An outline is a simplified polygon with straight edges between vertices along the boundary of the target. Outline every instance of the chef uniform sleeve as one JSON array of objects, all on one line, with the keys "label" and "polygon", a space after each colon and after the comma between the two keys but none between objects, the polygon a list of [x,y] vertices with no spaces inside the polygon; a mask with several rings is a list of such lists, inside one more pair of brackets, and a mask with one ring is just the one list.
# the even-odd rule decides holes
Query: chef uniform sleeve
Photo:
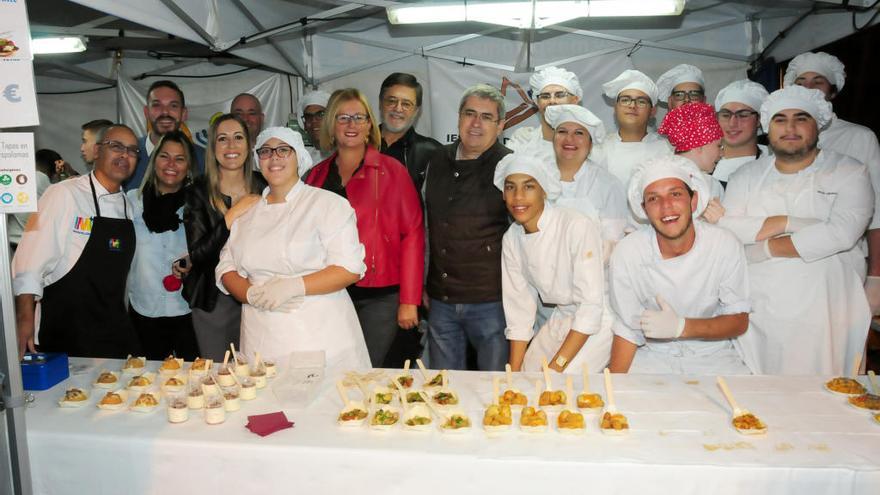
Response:
[{"label": "chef uniform sleeve", "polygon": [[615,250],[610,259],[609,288],[609,296],[611,305],[616,317],[612,325],[612,330],[614,334],[636,345],[641,346],[645,344],[646,340],[641,329],[637,326],[641,315],[646,308],[642,304],[636,291],[636,277],[641,276],[637,266],[629,262],[637,263],[636,253],[631,249],[632,242],[627,243],[625,238]]},{"label": "chef uniform sleeve", "polygon": [[233,249],[237,244],[239,238],[242,234],[240,228],[241,222],[234,222],[228,239],[221,249],[219,255],[219,260],[215,270],[216,285],[223,294],[229,295],[228,291],[225,287],[222,281],[222,276],[226,273],[234,271],[244,278],[249,278],[248,273],[237,266],[235,260]]},{"label": "chef uniform sleeve", "polygon": [[[760,171],[755,167],[747,166],[739,169],[730,177],[722,202],[725,212],[724,216],[719,220],[718,225],[730,231],[744,244],[753,244],[767,217],[763,216],[747,216],[747,211],[752,173]],[[770,162],[766,166],[773,166]]]},{"label": "chef uniform sleeve", "polygon": [[570,253],[572,264],[572,300],[577,306],[572,326],[572,330],[589,335],[595,334],[600,330],[602,317],[604,309],[604,272],[599,229],[590,218],[582,218],[577,224],[573,224],[569,232],[576,237],[573,241],[573,248]]},{"label": "chef uniform sleeve", "polygon": [[339,266],[362,278],[367,270],[364,261],[365,249],[359,240],[356,221],[355,211],[346,200],[340,197],[330,196],[326,205],[327,209],[323,216],[323,221],[318,223],[318,235],[322,245],[326,249],[325,266]]},{"label": "chef uniform sleeve", "polygon": [[506,323],[505,336],[508,340],[530,341],[534,333],[534,326],[537,310],[538,292],[528,281],[523,271],[524,260],[522,256],[521,249],[512,230],[517,227],[512,225],[502,238],[502,299]]},{"label": "chef uniform sleeve", "polygon": [[727,254],[715,259],[719,260],[724,274],[721,278],[719,290],[719,305],[716,315],[727,315],[747,313],[751,310],[749,295],[748,270],[743,245],[733,236],[728,232],[721,232],[725,235],[721,239],[723,246],[718,246],[719,251]]}]

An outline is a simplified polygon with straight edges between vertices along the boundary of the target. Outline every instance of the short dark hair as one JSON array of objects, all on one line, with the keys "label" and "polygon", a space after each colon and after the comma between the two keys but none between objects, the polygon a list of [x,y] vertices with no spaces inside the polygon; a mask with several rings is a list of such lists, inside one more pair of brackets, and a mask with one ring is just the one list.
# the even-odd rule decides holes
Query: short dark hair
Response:
[{"label": "short dark hair", "polygon": [[416,106],[421,107],[422,103],[423,91],[422,86],[414,75],[407,73],[396,72],[389,75],[382,83],[379,96],[380,100],[384,99],[385,91],[389,88],[396,85],[402,85],[415,90],[416,96]]},{"label": "short dark hair", "polygon": [[[158,88],[163,87],[169,88],[177,92],[180,98],[182,107],[186,108],[185,98],[184,94],[177,84],[170,80],[160,80],[154,82],[150,85],[146,94],[149,101],[149,95],[152,91]],[[149,106],[149,102],[147,103]]]},{"label": "short dark hair", "polygon": [[114,123],[107,119],[96,119],[85,123],[81,125],[81,130],[85,131],[89,131],[96,134],[102,129],[113,125]]},{"label": "short dark hair", "polygon": [[50,149],[41,149],[36,152],[34,156],[36,168],[50,177],[54,176],[56,167],[55,162],[63,159],[59,153]]}]

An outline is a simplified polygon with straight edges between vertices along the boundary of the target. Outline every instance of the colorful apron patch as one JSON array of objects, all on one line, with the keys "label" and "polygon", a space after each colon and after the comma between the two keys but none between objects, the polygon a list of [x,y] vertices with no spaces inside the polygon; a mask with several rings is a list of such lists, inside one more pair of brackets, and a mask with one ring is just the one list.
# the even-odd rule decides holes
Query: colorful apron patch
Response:
[{"label": "colorful apron patch", "polygon": [[73,230],[76,233],[89,235],[92,231],[93,219],[90,217],[76,217],[74,223]]},{"label": "colorful apron patch", "polygon": [[108,241],[108,246],[110,251],[117,251],[115,252],[121,251],[121,243],[120,239],[116,238],[110,238]]}]

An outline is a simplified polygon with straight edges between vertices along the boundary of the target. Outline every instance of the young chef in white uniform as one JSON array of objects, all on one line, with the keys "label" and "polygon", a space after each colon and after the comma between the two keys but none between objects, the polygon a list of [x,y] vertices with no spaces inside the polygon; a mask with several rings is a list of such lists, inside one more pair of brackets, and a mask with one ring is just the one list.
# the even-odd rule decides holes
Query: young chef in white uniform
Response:
[{"label": "young chef in white uniform", "polygon": [[669,112],[665,117],[658,130],[658,134],[666,136],[670,143],[675,149],[676,155],[690,159],[704,174],[704,178],[710,186],[710,207],[720,207],[719,201],[723,196],[723,187],[719,181],[711,175],[721,155],[721,142],[723,133],[717,121],[713,107],[704,103],[695,102],[677,107]]},{"label": "young chef in white uniform", "polygon": [[652,224],[629,235],[620,242],[610,258],[610,299],[615,313],[614,340],[609,368],[614,372],[690,374],[745,374],[749,373],[732,340],[748,328],[749,294],[743,247],[729,231],[695,219],[705,209],[708,187],[704,175],[691,161],[679,156],[670,156],[648,161],[633,174],[628,190],[629,202]]},{"label": "young chef in white uniform", "polygon": [[744,79],[732,82],[720,91],[716,97],[714,105],[718,122],[724,134],[723,141],[722,157],[718,162],[712,175],[725,187],[729,178],[739,167],[768,153],[767,146],[758,144],[757,139],[760,128],[759,110],[761,105],[768,96],[767,90],[759,83]]},{"label": "young chef in white uniform", "polygon": [[[867,166],[870,175],[875,197],[874,212],[867,234],[868,252],[868,277],[864,286],[873,314],[880,314],[880,146],[876,135],[869,128],[843,120],[832,114],[830,122],[821,132],[819,138],[819,149],[835,151],[854,158]],[[822,52],[814,53],[808,52],[799,55],[790,62],[784,76],[784,87],[794,84],[822,91],[827,101],[831,102],[843,88],[845,80],[844,65],[840,60],[829,54]]]},{"label": "young chef in white uniform", "polygon": [[666,102],[670,111],[687,103],[696,102],[705,103],[706,99],[704,78],[700,69],[692,65],[686,64],[680,64],[667,71],[657,79],[658,96],[660,101]]},{"label": "young chef in white uniform", "polygon": [[556,67],[548,67],[532,74],[529,81],[533,98],[537,106],[540,125],[536,127],[522,127],[516,130],[505,144],[510,149],[516,151],[523,151],[530,148],[536,148],[552,154],[553,129],[546,120],[545,112],[550,106],[565,104],[578,104],[582,97],[582,89],[576,75],[568,70]]},{"label": "young chef in white uniform", "polygon": [[648,121],[656,115],[657,88],[650,78],[637,70],[625,70],[615,79],[602,85],[604,94],[615,102],[614,113],[618,131],[608,135],[599,148],[595,150],[593,160],[601,164],[624,185],[628,184],[630,176],[635,168],[647,159],[661,155],[667,155],[673,152],[667,140],[648,130]]},{"label": "young chef in white uniform", "polygon": [[332,193],[306,185],[298,179],[298,169],[307,168],[310,157],[298,133],[283,127],[271,127],[259,133],[254,150],[262,173],[269,185],[263,192],[263,198],[233,224],[229,239],[221,252],[216,272],[218,287],[242,302],[241,347],[246,354],[258,351],[268,359],[280,359],[295,351],[325,351],[326,367],[369,368],[370,360],[354,307],[344,288],[360,279],[365,271],[363,246],[359,243],[354,210],[345,200]]},{"label": "young chef in white uniform", "polygon": [[[548,358],[552,370],[580,372],[583,362],[587,363],[591,372],[598,372],[607,364],[611,344],[610,315],[604,301],[604,282],[601,240],[598,226],[593,220],[574,210],[551,205],[560,192],[558,175],[540,156],[527,153],[513,153],[503,158],[495,169],[494,184],[503,191],[507,209],[515,221],[504,235],[502,243],[502,290],[506,327],[505,334],[510,343],[510,365],[515,370],[540,371],[542,358]],[[556,305],[547,322],[535,335],[533,328],[537,306],[540,301]]]},{"label": "young chef in white uniform", "polygon": [[874,195],[866,167],[850,157],[816,147],[820,130],[832,117],[831,105],[819,90],[792,86],[773,92],[761,107],[761,124],[767,130],[773,154],[744,165],[730,179],[723,203],[726,213],[719,224],[729,229],[746,245],[753,308],[750,330],[739,339],[747,364],[757,374],[808,374],[839,375],[850,370],[853,358],[862,351],[871,316],[862,285],[865,269],[865,255],[858,243],[873,214]]}]

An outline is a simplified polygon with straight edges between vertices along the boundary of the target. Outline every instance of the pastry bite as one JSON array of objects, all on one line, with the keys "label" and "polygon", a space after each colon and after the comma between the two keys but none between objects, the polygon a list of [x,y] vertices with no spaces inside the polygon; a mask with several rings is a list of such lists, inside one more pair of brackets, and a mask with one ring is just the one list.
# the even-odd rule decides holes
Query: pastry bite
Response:
[{"label": "pastry bite", "polygon": [[168,397],[167,402],[167,418],[170,423],[181,423],[188,420],[189,410],[186,398],[183,395],[177,394]]},{"label": "pastry bite", "polygon": [[394,426],[400,419],[400,414],[397,408],[389,406],[380,406],[375,411],[370,421],[371,428],[379,430],[387,430]]},{"label": "pastry bite", "polygon": [[241,385],[240,398],[245,401],[252,400],[256,398],[256,384],[252,379],[248,378],[243,378],[240,383]]},{"label": "pastry bite", "polygon": [[78,388],[71,388],[66,390],[64,396],[59,399],[59,405],[62,407],[80,407],[86,404],[89,397],[85,390]]},{"label": "pastry bite", "polygon": [[880,395],[869,394],[867,393],[858,396],[850,397],[847,401],[856,408],[876,411],[880,410]]},{"label": "pastry bite", "polygon": [[544,390],[539,397],[539,407],[559,407],[565,405],[567,397],[564,391],[560,390]]},{"label": "pastry bite", "polygon": [[828,391],[839,394],[846,395],[861,395],[866,393],[865,387],[859,382],[856,379],[844,377],[836,377],[826,382],[824,386]]},{"label": "pastry bite", "polygon": [[578,411],[567,409],[563,409],[557,417],[557,427],[560,432],[565,433],[583,433],[585,430],[585,423],[583,414]]},{"label": "pastry bite", "polygon": [[205,423],[213,425],[223,423],[225,420],[226,412],[223,398],[220,394],[207,396],[205,397],[204,408],[204,413]]},{"label": "pastry bite", "polygon": [[498,398],[499,404],[505,405],[522,407],[528,405],[528,399],[526,395],[515,389],[506,389]]},{"label": "pastry bite", "polygon": [[513,422],[513,418],[510,405],[506,404],[499,404],[501,405],[492,404],[485,411],[483,419],[483,427],[488,431],[503,431],[509,429]]},{"label": "pastry bite", "polygon": [[156,409],[159,405],[159,399],[157,395],[151,392],[143,392],[135,399],[130,408],[132,411],[139,412],[150,412]]},{"label": "pastry bite", "polygon": [[605,405],[605,404],[600,394],[596,393],[582,393],[577,396],[577,407],[582,410],[593,411],[601,410]]},{"label": "pastry bite", "polygon": [[431,414],[428,408],[423,404],[417,404],[409,408],[404,415],[404,420],[403,424],[405,430],[414,431],[429,431],[433,422]]},{"label": "pastry bite", "polygon": [[196,372],[200,371],[205,372],[209,371],[209,360],[204,358],[198,357],[192,363],[190,367],[190,371]]},{"label": "pastry bite", "polygon": [[97,405],[98,408],[109,410],[118,410],[123,408],[127,399],[127,395],[125,391],[121,390],[116,391],[108,391],[100,400]]},{"label": "pastry bite", "polygon": [[138,392],[145,390],[151,386],[155,378],[155,373],[146,373],[146,374],[134,376],[130,378],[127,384],[127,389]]},{"label": "pastry bite", "polygon": [[629,427],[627,419],[622,413],[606,411],[602,416],[600,422],[600,428],[603,433],[610,434],[618,433],[617,434],[628,432]]},{"label": "pastry bite", "polygon": [[177,358],[171,355],[164,359],[162,364],[159,369],[160,373],[165,374],[169,373],[173,375],[178,373],[182,368],[183,363],[183,359]]},{"label": "pastry bite", "polygon": [[173,376],[166,379],[162,384],[163,389],[169,392],[178,392],[182,391],[186,384],[186,380],[182,377],[178,376]]},{"label": "pastry bite", "polygon": [[145,368],[146,362],[146,357],[134,357],[129,355],[124,364],[122,368],[123,373],[128,374],[142,374]]},{"label": "pastry bite", "polygon": [[97,377],[93,385],[96,387],[108,389],[117,387],[119,379],[119,375],[117,373],[106,370],[102,370]]},{"label": "pastry bite", "polygon": [[520,416],[520,429],[527,432],[543,432],[547,430],[548,426],[548,419],[545,411],[541,409],[536,409],[530,406],[527,406],[522,409]]},{"label": "pastry bite", "polygon": [[767,431],[767,426],[756,416],[754,414],[743,411],[743,413],[736,416],[732,419],[732,426],[739,432],[747,435],[762,434]]}]

